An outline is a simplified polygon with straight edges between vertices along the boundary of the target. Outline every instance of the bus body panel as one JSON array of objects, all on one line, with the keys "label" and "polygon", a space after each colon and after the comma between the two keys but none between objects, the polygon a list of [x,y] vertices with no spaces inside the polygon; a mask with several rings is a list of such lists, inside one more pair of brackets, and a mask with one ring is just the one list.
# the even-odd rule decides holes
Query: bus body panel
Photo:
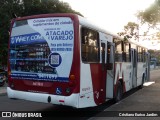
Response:
[{"label": "bus body panel", "polygon": [[87,106],[96,106],[96,104],[94,100],[93,85],[91,73],[91,69],[89,64],[87,64],[81,63],[81,69],[80,74],[81,72],[80,79],[80,96],[79,103],[80,101],[79,105],[80,104],[79,106],[84,106],[82,107]]},{"label": "bus body panel", "polygon": [[95,103],[98,105],[104,103],[106,98],[106,76],[107,78],[106,73],[106,72],[107,71],[103,70],[102,64],[96,64],[92,63],[94,64],[90,64],[91,69],[91,73],[93,86],[93,91]]},{"label": "bus body panel", "polygon": [[[77,93],[73,94],[69,96],[60,96],[49,94],[36,93],[32,92],[27,92],[23,91],[13,90],[9,87],[7,87],[7,91],[9,99],[10,98],[16,98],[26,100],[40,102],[45,103],[49,103],[60,105],[73,106],[71,107],[79,108],[78,104],[79,94]],[[50,103],[49,100],[48,102],[48,97],[52,98],[51,99]]]},{"label": "bus body panel", "polygon": [[[50,15],[41,15],[21,18],[17,18],[18,23],[19,21],[22,22],[27,20],[27,23],[31,25],[26,25],[20,26],[20,25],[16,27],[13,23],[13,28],[11,34],[10,45],[8,46],[13,46],[14,44],[21,45],[22,45],[23,50],[29,44],[40,43],[44,41],[43,38],[48,39],[55,39],[57,38],[50,38],[55,36],[49,35],[51,34],[56,34],[55,31],[59,34],[67,34],[68,30],[66,29],[71,28],[71,32],[71,33],[69,33],[74,35],[69,37],[75,39],[73,43],[72,44],[72,40],[66,42],[60,43],[57,41],[51,42],[48,40],[48,44],[51,52],[57,53],[53,50],[56,48],[61,50],[61,49],[69,51],[71,50],[72,52],[65,54],[62,52],[58,52],[59,53],[54,55],[56,56],[60,53],[62,58],[50,58],[50,64],[48,67],[54,68],[57,67],[57,71],[62,71],[57,74],[49,74],[51,73],[44,74],[39,72],[35,74],[35,72],[32,72],[32,74],[28,74],[28,72],[21,72],[20,70],[14,71],[16,70],[10,69],[12,68],[14,64],[19,62],[20,65],[27,64],[25,63],[28,59],[28,61],[35,60],[31,63],[35,63],[31,66],[34,67],[34,64],[38,64],[38,60],[39,61],[43,60],[47,61],[42,66],[46,66],[48,58],[43,59],[43,58],[27,58],[29,59],[19,58],[21,59],[16,58],[17,60],[16,62],[14,61],[15,59],[11,56],[9,56],[10,59],[8,67],[9,73],[9,83],[10,85],[14,85],[14,89],[25,91],[36,92],[46,93],[53,94],[57,94],[55,90],[59,88],[62,89],[63,95],[70,95],[72,91],[74,93],[79,93],[79,85],[74,83],[79,83],[80,76],[79,73],[79,69],[76,69],[80,67],[79,58],[80,58],[78,53],[79,51],[79,46],[77,42],[78,37],[79,37],[77,29],[79,25],[78,20],[76,16],[71,14],[70,15],[66,14],[61,15],[57,14],[52,15],[48,14]],[[52,27],[45,27],[44,25],[43,29],[42,29],[38,27],[37,26],[42,24],[43,26],[43,21],[47,20],[45,21],[53,20],[59,20],[59,24],[64,24],[64,26],[60,25],[55,27],[51,26]],[[36,48],[40,50],[34,53],[34,55],[38,56],[38,55],[42,57],[41,55],[43,51],[41,50],[44,48]],[[56,62],[61,64],[61,68],[56,64],[51,65],[51,62],[57,59],[62,59]],[[70,75],[76,76],[76,80],[69,80]],[[65,93],[66,89],[70,89],[70,93]],[[33,24],[37,22],[42,22],[41,24]],[[73,25],[72,27],[72,20],[75,21]],[[61,39],[66,39],[62,36],[59,37],[60,38],[61,37]],[[8,53],[10,54],[10,55],[15,53],[12,52]],[[33,54],[28,53],[32,57],[33,57]],[[54,22],[54,24],[58,24],[58,22]],[[35,31],[39,32],[35,34]],[[12,64],[12,59],[14,62]],[[57,77],[58,75],[62,77]],[[43,79],[38,79],[38,78],[42,78]],[[35,40],[33,39],[37,39],[37,41]],[[74,52],[72,51],[76,51],[76,53]],[[49,55],[52,57],[55,57],[53,56]],[[64,76],[68,76],[67,77],[63,77]],[[42,35],[43,37],[39,36]],[[58,78],[55,80],[53,79]],[[67,23],[68,27],[66,25]],[[53,47],[56,46],[55,48]]]},{"label": "bus body panel", "polygon": [[139,62],[137,65],[137,86],[140,86],[142,84],[143,80],[143,75],[145,80],[145,77],[146,65],[147,64],[143,62]]},{"label": "bus body panel", "polygon": [[[82,17],[72,14],[65,14],[52,14],[31,16],[20,18],[16,18],[13,22],[9,46],[10,51],[9,52],[8,67],[9,85],[7,88],[7,93],[9,98],[15,98],[28,100],[33,101],[63,105],[71,106],[77,108],[81,108],[97,106],[103,103],[109,99],[112,99],[116,97],[119,81],[122,85],[123,93],[128,91],[142,84],[143,74],[146,79],[149,79],[149,65],[145,65],[150,62],[145,61],[147,63],[137,61],[137,51],[135,47],[130,47],[130,61],[115,61],[115,46],[114,39],[118,39],[122,41],[122,38],[116,35],[102,29],[96,26]],[[82,28],[86,28],[98,33],[99,51],[99,61],[93,62],[87,62],[83,61],[82,56]],[[108,62],[108,58],[112,53],[112,63]],[[33,49],[29,52],[26,50],[31,47],[34,49],[39,49],[35,52]],[[114,49],[110,49],[108,46],[110,43]],[[14,23],[15,20],[18,23],[17,27]],[[48,72],[44,73],[44,67]],[[30,69],[26,66],[30,65]],[[129,41],[129,43],[135,44],[134,43]],[[64,37],[60,35],[63,33]],[[50,48],[45,50],[44,48]],[[47,55],[43,54],[47,52]],[[16,53],[14,52],[19,49]],[[48,56],[44,58],[44,56]],[[21,66],[25,66],[25,68]],[[26,68],[29,70],[25,70]]]},{"label": "bus body panel", "polygon": [[127,62],[128,63],[121,62],[123,63],[116,63],[115,74],[115,80],[114,85],[116,85],[118,80],[122,79],[122,80],[124,84],[123,92],[124,91],[125,92],[130,90],[131,88],[132,90],[132,84],[131,77],[132,71],[131,70],[132,66],[131,68],[131,63]]}]

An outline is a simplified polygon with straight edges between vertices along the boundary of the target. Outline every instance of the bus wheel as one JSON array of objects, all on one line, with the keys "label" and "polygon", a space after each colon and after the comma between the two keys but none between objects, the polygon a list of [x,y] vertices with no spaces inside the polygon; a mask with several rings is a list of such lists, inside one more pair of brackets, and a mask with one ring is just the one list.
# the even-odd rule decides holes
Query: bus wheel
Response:
[{"label": "bus wheel", "polygon": [[123,93],[122,86],[120,82],[118,82],[117,87],[116,95],[114,99],[115,99],[115,102],[117,102],[121,100],[123,95]]}]

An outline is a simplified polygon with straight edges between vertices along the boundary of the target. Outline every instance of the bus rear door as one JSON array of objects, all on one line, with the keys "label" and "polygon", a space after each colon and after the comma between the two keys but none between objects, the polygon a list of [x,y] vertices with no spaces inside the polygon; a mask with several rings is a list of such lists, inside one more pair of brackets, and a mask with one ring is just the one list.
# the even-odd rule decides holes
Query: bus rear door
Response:
[{"label": "bus rear door", "polygon": [[107,43],[107,75],[106,90],[106,98],[112,99],[113,98],[114,84],[114,72],[115,58],[114,59],[115,54],[114,56],[115,47],[114,43],[108,42]]},{"label": "bus rear door", "polygon": [[131,49],[131,56],[132,70],[132,86],[134,89],[137,85],[137,51],[135,49]]}]

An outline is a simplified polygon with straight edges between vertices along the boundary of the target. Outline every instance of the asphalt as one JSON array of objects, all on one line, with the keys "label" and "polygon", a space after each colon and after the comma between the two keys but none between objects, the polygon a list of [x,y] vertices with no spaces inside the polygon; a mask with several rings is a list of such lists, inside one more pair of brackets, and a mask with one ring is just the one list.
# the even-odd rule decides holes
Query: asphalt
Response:
[{"label": "asphalt", "polygon": [[6,94],[7,90],[6,91],[7,83],[5,83],[5,85],[1,87],[0,88],[0,96],[2,94]]}]

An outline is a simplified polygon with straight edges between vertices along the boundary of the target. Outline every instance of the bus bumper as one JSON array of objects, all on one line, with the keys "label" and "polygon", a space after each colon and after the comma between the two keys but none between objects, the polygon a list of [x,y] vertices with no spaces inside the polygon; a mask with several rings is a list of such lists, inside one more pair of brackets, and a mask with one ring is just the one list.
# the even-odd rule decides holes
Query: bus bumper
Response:
[{"label": "bus bumper", "polygon": [[[27,100],[32,101],[46,103],[50,103],[60,105],[73,106],[71,107],[79,108],[78,104],[79,94],[80,93],[69,95],[71,96],[61,96],[49,94],[41,93],[36,93],[28,92],[13,90],[9,87],[7,87],[7,93],[9,98],[14,98]],[[51,98],[50,99],[50,100],[47,99]]]}]

